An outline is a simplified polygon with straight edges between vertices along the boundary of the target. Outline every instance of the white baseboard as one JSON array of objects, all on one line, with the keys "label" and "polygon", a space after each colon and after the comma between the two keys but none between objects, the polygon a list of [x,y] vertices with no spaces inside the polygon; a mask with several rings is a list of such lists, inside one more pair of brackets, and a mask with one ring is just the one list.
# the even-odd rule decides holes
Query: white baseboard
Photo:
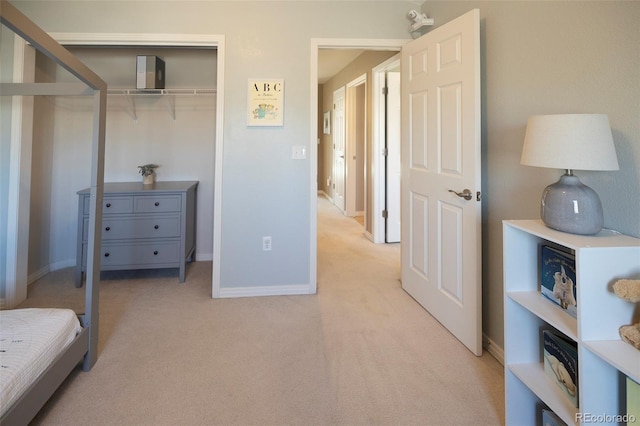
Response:
[{"label": "white baseboard", "polygon": [[[27,280],[28,286],[34,282],[43,277],[50,272],[56,271],[62,269],[76,266],[76,260],[74,259],[52,263],[37,270],[28,275]],[[196,261],[213,261],[213,253],[196,253]]]},{"label": "white baseboard", "polygon": [[56,271],[62,269],[76,266],[76,262],[75,258],[62,261],[52,263],[48,265],[44,266],[28,275],[27,280],[28,285],[29,285],[41,278],[50,272]]},{"label": "white baseboard", "polygon": [[74,258],[62,261],[52,263],[49,265],[50,271],[56,271],[62,269],[76,266],[76,259]]},{"label": "white baseboard", "polygon": [[330,201],[332,203],[333,203],[333,199],[327,193],[322,190],[318,190],[318,195],[323,197]]},{"label": "white baseboard", "polygon": [[224,298],[247,297],[262,296],[300,295],[313,294],[310,290],[310,287],[307,283],[303,285],[290,285],[266,287],[239,287],[231,288],[229,287],[220,289],[219,297]]},{"label": "white baseboard", "polygon": [[213,253],[196,253],[196,261],[213,261]]},{"label": "white baseboard", "polygon": [[47,265],[35,271],[28,275],[27,280],[27,284],[29,285],[41,278],[50,272],[51,270],[49,265]]},{"label": "white baseboard", "polygon": [[483,335],[483,345],[484,349],[492,355],[500,364],[504,366],[504,350],[501,348],[492,340],[485,335]]}]

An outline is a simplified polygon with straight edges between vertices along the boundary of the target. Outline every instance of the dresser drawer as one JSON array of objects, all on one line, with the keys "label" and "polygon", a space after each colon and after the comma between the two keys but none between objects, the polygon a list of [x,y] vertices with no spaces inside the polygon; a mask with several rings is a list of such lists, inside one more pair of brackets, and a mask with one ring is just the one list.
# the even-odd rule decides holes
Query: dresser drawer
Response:
[{"label": "dresser drawer", "polygon": [[181,195],[168,195],[164,196],[134,196],[134,211],[138,213],[175,212],[179,212],[181,209]]},{"label": "dresser drawer", "polygon": [[[101,269],[107,270],[111,267],[127,266],[133,268],[149,265],[175,264],[180,261],[180,241],[169,241],[161,242],[137,243],[108,243],[102,244],[100,256],[101,260]],[[83,265],[86,265],[87,251],[87,245],[83,244]]]},{"label": "dresser drawer", "polygon": [[[110,197],[105,196],[103,199],[103,215],[115,214],[132,213],[133,211],[134,200],[132,196]],[[90,197],[84,197],[84,214],[88,215],[90,211]]]},{"label": "dresser drawer", "polygon": [[[154,238],[167,238],[178,237],[181,235],[180,228],[180,215],[135,215],[137,216],[111,217],[104,217],[102,221],[102,240],[108,240]],[[88,240],[88,217],[85,221],[83,241]]]}]

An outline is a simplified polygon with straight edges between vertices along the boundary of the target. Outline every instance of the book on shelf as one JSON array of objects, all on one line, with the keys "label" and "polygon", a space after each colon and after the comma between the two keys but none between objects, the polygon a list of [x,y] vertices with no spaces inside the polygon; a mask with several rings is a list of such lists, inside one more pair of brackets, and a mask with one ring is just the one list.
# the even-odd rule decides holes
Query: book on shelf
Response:
[{"label": "book on shelf", "polygon": [[546,409],[542,409],[542,426],[567,426],[567,424],[560,419],[552,410]]},{"label": "book on shelf", "polygon": [[543,342],[544,364],[544,370],[546,374],[553,382],[555,382],[573,405],[578,408],[578,366],[577,343],[560,333],[552,330],[543,330],[542,334]]},{"label": "book on shelf", "polygon": [[547,245],[542,245],[540,251],[540,272],[541,284],[540,291],[543,296],[557,305],[571,316],[577,319],[577,288],[575,260],[575,255]]}]

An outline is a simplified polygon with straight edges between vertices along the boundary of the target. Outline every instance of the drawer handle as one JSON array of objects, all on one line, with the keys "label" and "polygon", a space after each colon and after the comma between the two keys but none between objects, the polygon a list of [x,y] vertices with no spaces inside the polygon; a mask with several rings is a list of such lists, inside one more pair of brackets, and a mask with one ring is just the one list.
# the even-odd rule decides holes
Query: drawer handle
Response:
[{"label": "drawer handle", "polygon": [[105,257],[109,257],[110,255],[109,251],[108,253],[107,251],[104,255]]},{"label": "drawer handle", "polygon": [[156,207],[159,206],[160,203],[156,201],[154,204]]},{"label": "drawer handle", "polygon": [[108,208],[111,207],[111,203],[106,203],[106,207]]},{"label": "drawer handle", "polygon": [[157,229],[155,230],[159,229],[159,225],[155,225],[154,228],[155,229]]},{"label": "drawer handle", "polygon": [[106,231],[110,231],[110,227],[108,225],[105,229]]},{"label": "drawer handle", "polygon": [[154,255],[158,255],[158,251],[156,249],[153,253]]}]

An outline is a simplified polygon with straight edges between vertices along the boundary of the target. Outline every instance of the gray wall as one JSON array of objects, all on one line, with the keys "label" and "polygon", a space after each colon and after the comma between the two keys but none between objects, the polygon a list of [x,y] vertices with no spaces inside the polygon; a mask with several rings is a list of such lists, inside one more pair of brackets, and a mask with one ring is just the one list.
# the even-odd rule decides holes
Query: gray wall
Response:
[{"label": "gray wall", "polygon": [[[222,287],[307,283],[310,265],[308,260],[310,205],[309,161],[291,161],[291,145],[309,145],[310,121],[310,38],[408,38],[406,12],[417,7],[413,2],[160,2],[149,8],[150,2],[89,2],[26,1],[14,3],[43,29],[54,32],[177,33],[225,34],[227,47],[222,232]],[[538,203],[543,187],[556,180],[561,172],[520,166],[519,157],[528,115],[561,112],[604,112],[610,116],[621,166],[620,172],[582,172],[581,179],[600,193],[605,207],[605,226],[640,237],[638,165],[640,161],[640,56],[640,2],[427,2],[422,6],[439,25],[477,6],[481,10],[483,38],[484,178],[484,330],[488,337],[502,347],[502,219],[539,218]],[[285,78],[285,124],[283,128],[259,129],[246,127],[246,82],[249,77]],[[261,235],[273,235],[273,250],[266,255],[261,249]]]},{"label": "gray wall", "polygon": [[483,197],[484,216],[483,239],[484,333],[502,348],[503,344],[502,273],[502,219],[539,219],[539,201],[544,187],[558,179],[562,171],[523,166],[519,164],[527,117],[536,114],[571,113],[605,113],[609,115],[621,170],[613,172],[576,172],[582,181],[593,188],[601,197],[605,218],[605,226],[640,238],[640,24],[640,2],[617,1],[595,2],[570,1],[560,2],[428,1],[423,6],[423,10],[440,25],[473,8],[479,8],[481,13],[483,93]]},{"label": "gray wall", "polygon": [[[222,209],[221,288],[298,285],[308,283],[311,265],[309,260],[311,204],[310,162],[291,160],[291,148],[295,145],[310,146],[310,38],[379,38],[408,39],[406,12],[416,6],[411,2],[280,2],[168,1],[149,6],[150,2],[74,1],[16,1],[15,6],[48,32],[210,34],[224,34],[226,38]],[[256,128],[246,126],[247,84],[248,78],[283,78],[285,82],[284,127]],[[273,251],[262,252],[262,238],[265,234],[273,237]]]}]

